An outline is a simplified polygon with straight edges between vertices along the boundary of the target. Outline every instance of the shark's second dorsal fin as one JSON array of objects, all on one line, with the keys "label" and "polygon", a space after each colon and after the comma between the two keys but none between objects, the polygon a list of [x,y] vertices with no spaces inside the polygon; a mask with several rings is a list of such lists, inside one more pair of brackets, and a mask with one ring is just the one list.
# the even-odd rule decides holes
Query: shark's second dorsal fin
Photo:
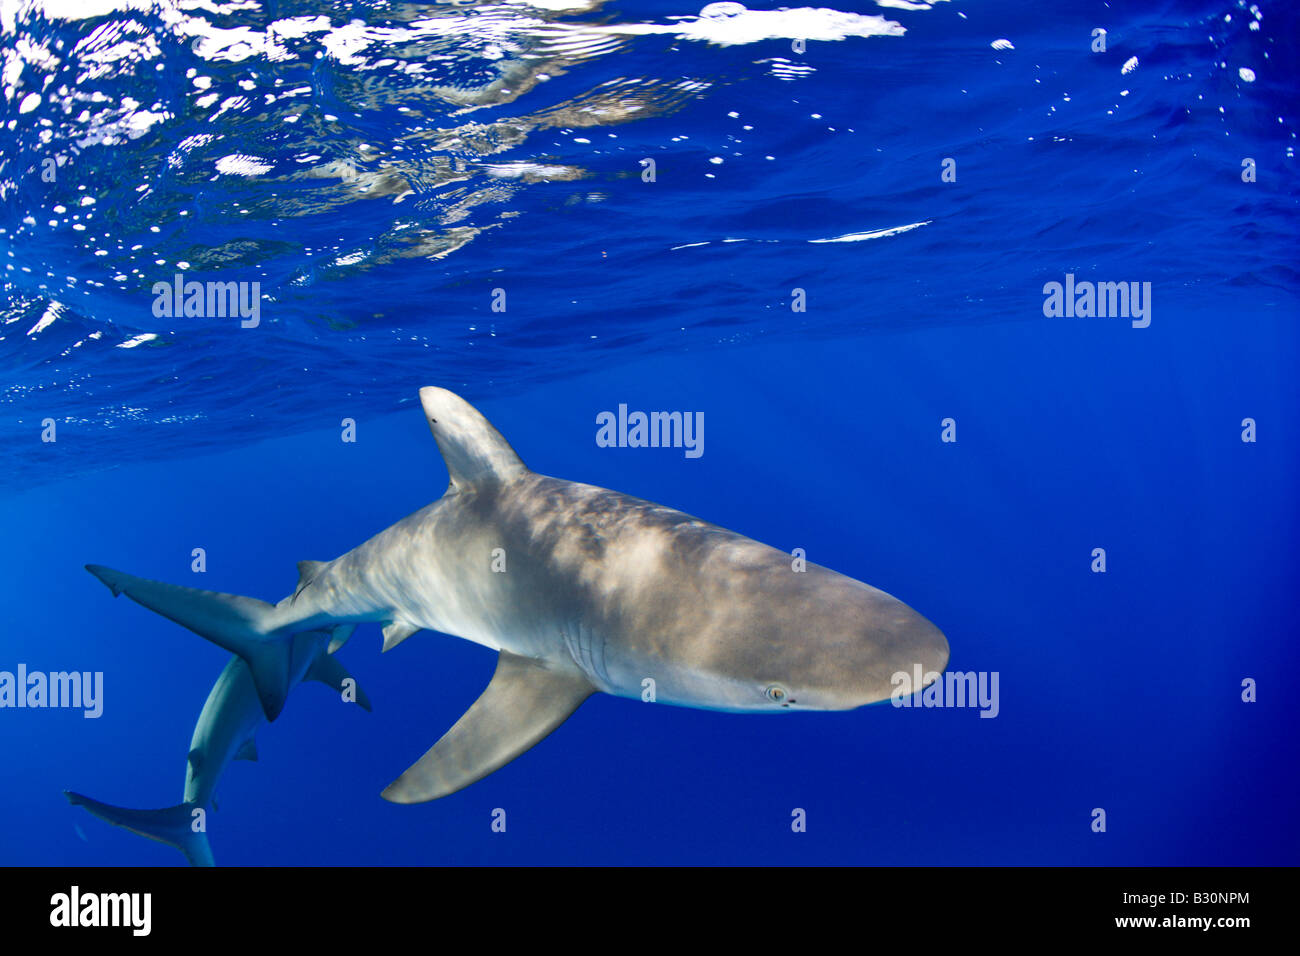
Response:
[{"label": "shark's second dorsal fin", "polygon": [[320,572],[329,562],[309,560],[304,560],[297,563],[299,579],[293,596],[294,600],[317,577]]},{"label": "shark's second dorsal fin", "polygon": [[595,689],[580,672],[555,669],[541,662],[501,651],[493,678],[483,693],[448,732],[427,753],[384,790],[382,796],[389,801],[404,804],[424,802],[451,794],[486,776],[531,748],[567,719]]},{"label": "shark's second dorsal fin", "polygon": [[448,390],[435,387],[424,387],[419,392],[424,412],[448,469],[453,487],[463,489],[487,482],[508,480],[526,473],[528,469],[508,443],[486,418],[463,399]]}]

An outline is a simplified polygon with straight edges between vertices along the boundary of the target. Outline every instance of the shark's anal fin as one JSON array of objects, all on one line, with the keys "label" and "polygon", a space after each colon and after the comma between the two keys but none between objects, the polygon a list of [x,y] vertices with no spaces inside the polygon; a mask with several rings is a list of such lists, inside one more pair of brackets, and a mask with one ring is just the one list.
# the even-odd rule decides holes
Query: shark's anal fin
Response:
[{"label": "shark's anal fin", "polygon": [[595,689],[581,673],[552,669],[540,662],[501,651],[494,676],[485,691],[447,733],[425,755],[383,791],[382,796],[389,801],[406,804],[424,802],[451,794],[490,774],[534,746],[568,718]]},{"label": "shark's anal fin", "polygon": [[385,652],[391,649],[418,631],[421,627],[398,621],[393,621],[383,627],[382,631],[383,637],[382,651]]},{"label": "shark's anal fin", "polygon": [[[305,675],[304,680],[315,681],[325,684],[341,694],[347,691],[353,692],[355,702],[368,712],[372,710],[370,700],[360,685],[337,659],[327,654],[321,654],[315,659]],[[351,686],[345,685],[345,681],[351,681]]]},{"label": "shark's anal fin", "polygon": [[258,752],[255,739],[251,737],[239,748],[233,759],[239,760],[258,761]]}]

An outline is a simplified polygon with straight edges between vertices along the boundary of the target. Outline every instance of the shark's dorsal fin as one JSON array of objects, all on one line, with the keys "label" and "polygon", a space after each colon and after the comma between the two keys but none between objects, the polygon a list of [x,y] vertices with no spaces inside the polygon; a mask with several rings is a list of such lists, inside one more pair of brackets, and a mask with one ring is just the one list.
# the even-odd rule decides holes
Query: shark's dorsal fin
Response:
[{"label": "shark's dorsal fin", "polygon": [[254,737],[249,737],[236,753],[234,759],[239,760],[258,761],[258,753],[256,743]]},{"label": "shark's dorsal fin", "polygon": [[389,801],[406,804],[424,802],[451,794],[481,779],[534,746],[567,719],[595,689],[578,671],[553,669],[543,663],[502,651],[492,680],[477,701],[427,753],[384,790],[382,796]]},{"label": "shark's dorsal fin", "polygon": [[438,387],[424,387],[419,392],[424,412],[449,472],[452,488],[463,489],[487,482],[503,482],[526,473],[528,469],[508,443],[486,418],[463,399],[451,392]]}]

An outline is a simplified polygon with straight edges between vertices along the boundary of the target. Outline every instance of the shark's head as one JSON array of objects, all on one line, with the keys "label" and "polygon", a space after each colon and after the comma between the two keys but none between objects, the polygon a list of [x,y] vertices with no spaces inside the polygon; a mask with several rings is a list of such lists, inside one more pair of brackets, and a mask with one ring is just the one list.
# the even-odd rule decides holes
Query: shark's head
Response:
[{"label": "shark's head", "polygon": [[904,693],[917,692],[940,678],[949,659],[949,645],[944,635],[935,625],[902,602],[881,591],[853,581],[862,592],[855,601],[841,598],[837,605],[810,610],[791,631],[781,650],[767,658],[767,671],[773,675],[762,683],[763,702],[758,709],[847,710],[889,699],[902,687]]},{"label": "shark's head", "polygon": [[927,619],[889,594],[824,568],[808,565],[806,573],[765,574],[728,589],[753,588],[764,600],[733,601],[730,607],[744,609],[739,615],[719,614],[707,623],[707,660],[697,663],[690,674],[675,673],[681,692],[676,702],[733,711],[778,713],[800,710],[846,710],[889,699],[901,688],[904,695],[919,691],[942,675],[949,657],[949,645],[943,633]]}]

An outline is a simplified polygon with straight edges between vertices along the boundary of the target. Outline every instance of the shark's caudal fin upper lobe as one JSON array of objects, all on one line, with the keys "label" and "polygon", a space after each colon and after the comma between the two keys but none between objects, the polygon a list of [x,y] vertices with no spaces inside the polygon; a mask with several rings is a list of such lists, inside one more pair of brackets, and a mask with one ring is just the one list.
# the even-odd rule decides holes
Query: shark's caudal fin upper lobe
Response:
[{"label": "shark's caudal fin upper lobe", "polygon": [[195,811],[200,809],[196,805],[186,803],[162,809],[142,810],[112,806],[71,791],[64,792],[71,805],[83,807],[100,819],[145,837],[174,847],[181,851],[193,866],[214,866],[214,860],[205,830],[196,828]]},{"label": "shark's caudal fin upper lobe", "polygon": [[257,599],[191,588],[140,578],[98,565],[86,565],[87,569],[112,590],[115,595],[122,594],[241,657],[248,664],[267,719],[274,720],[281,711],[288,693],[294,650],[293,631],[289,628],[273,629],[270,623],[275,606]]}]

